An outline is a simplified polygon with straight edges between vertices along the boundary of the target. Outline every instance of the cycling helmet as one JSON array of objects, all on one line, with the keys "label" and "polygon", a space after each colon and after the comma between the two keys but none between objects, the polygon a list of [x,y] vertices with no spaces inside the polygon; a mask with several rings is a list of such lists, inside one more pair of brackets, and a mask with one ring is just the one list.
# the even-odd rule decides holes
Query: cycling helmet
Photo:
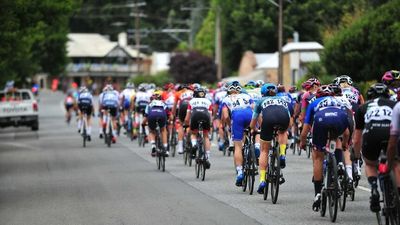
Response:
[{"label": "cycling helmet", "polygon": [[340,86],[341,85],[339,85],[335,83],[329,85],[331,86],[331,87],[335,96],[342,96],[342,90]]},{"label": "cycling helmet", "polygon": [[279,84],[278,83],[277,88],[278,93],[283,92],[287,92],[285,90],[285,86],[283,84]]},{"label": "cycling helmet", "polygon": [[160,100],[161,100],[162,92],[163,91],[157,90],[152,94],[152,99],[155,100],[153,99]]},{"label": "cycling helmet", "polygon": [[146,87],[145,84],[141,83],[143,84],[139,84],[138,89],[138,90],[142,92],[146,91]]},{"label": "cycling helmet", "polygon": [[256,83],[257,83],[257,87],[260,87],[264,85],[266,83],[262,80],[257,80]]},{"label": "cycling helmet", "polygon": [[257,87],[257,83],[256,82],[251,80],[252,81],[247,82],[244,87],[250,89],[256,88]]},{"label": "cycling helmet", "polygon": [[380,97],[389,98],[390,96],[389,90],[387,86],[385,84],[381,83],[375,83],[377,84],[373,84],[368,90],[367,93],[367,97],[368,99],[372,99]]},{"label": "cycling helmet", "polygon": [[103,90],[104,91],[113,91],[114,89],[112,85],[110,84],[108,84],[108,86],[107,84]]},{"label": "cycling helmet", "polygon": [[239,82],[237,81],[233,81],[229,83],[228,86],[228,92],[236,91],[239,92],[243,89],[242,88]]},{"label": "cycling helmet", "polygon": [[217,83],[217,87],[220,88],[224,86],[224,82],[221,81]]},{"label": "cycling helmet", "polygon": [[88,88],[85,86],[81,86],[79,90],[79,93],[88,92],[89,92]]},{"label": "cycling helmet", "polygon": [[391,71],[386,71],[384,75],[383,74],[381,81],[382,79],[382,83],[386,85],[390,85],[395,79],[400,79],[400,72],[396,70],[389,70]]},{"label": "cycling helmet", "polygon": [[182,84],[179,86],[179,90],[185,89],[189,89],[189,85],[187,84]]},{"label": "cycling helmet", "polygon": [[194,90],[199,88],[202,86],[198,83],[193,83],[192,86],[193,91]]},{"label": "cycling helmet", "polygon": [[157,86],[153,83],[149,83],[151,84],[148,84],[148,89],[150,90],[151,89],[155,89],[156,87]]},{"label": "cycling helmet", "polygon": [[126,84],[126,88],[129,89],[134,89],[135,87],[134,83],[129,82]]},{"label": "cycling helmet", "polygon": [[307,91],[311,89],[312,85],[312,83],[307,80],[308,81],[303,82],[302,85],[302,89],[305,89]]},{"label": "cycling helmet", "polygon": [[198,98],[204,98],[206,95],[206,90],[202,87],[198,87],[200,88],[195,89],[193,95],[193,97]]},{"label": "cycling helmet", "polygon": [[291,86],[289,89],[289,93],[294,93],[298,91],[296,86]]},{"label": "cycling helmet", "polygon": [[311,85],[311,87],[314,85],[320,86],[321,85],[320,81],[316,78],[311,78],[306,81],[309,82]]},{"label": "cycling helmet", "polygon": [[164,90],[174,89],[174,84],[172,83],[166,83],[164,86]]},{"label": "cycling helmet", "polygon": [[319,87],[316,93],[316,97],[318,98],[326,96],[333,96],[334,94],[332,87],[329,85],[323,85]]},{"label": "cycling helmet", "polygon": [[339,82],[338,84],[344,83],[345,82],[350,85],[354,84],[353,83],[352,78],[347,75],[342,75],[338,77],[338,82]]},{"label": "cycling helmet", "polygon": [[263,84],[263,86],[261,88],[261,94],[263,97],[268,96],[272,96],[276,95],[277,91],[277,88],[275,84],[269,83],[265,83],[267,84]]}]

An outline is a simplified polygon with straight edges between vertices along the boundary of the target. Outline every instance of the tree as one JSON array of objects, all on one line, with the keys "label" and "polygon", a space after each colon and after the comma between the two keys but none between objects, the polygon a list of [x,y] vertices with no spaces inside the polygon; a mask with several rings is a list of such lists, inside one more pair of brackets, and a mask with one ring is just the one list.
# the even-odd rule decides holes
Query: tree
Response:
[{"label": "tree", "polygon": [[393,1],[385,4],[374,10],[367,13],[348,27],[342,29],[332,38],[326,42],[324,51],[323,62],[329,74],[348,74],[358,81],[362,81],[380,78],[384,71],[392,69],[399,68],[400,62],[398,51],[400,44],[400,16],[397,12],[400,5],[400,1]]},{"label": "tree", "polygon": [[170,73],[176,82],[183,83],[199,83],[206,82],[211,83],[216,81],[216,65],[212,59],[197,52],[191,51],[192,52],[181,53],[177,53],[171,58],[169,66],[170,66]]},{"label": "tree", "polygon": [[75,0],[57,0],[53,1],[31,0],[22,0],[18,1],[0,1],[0,31],[0,41],[3,45],[0,49],[0,85],[4,84],[5,80],[13,79],[19,84],[25,82],[27,78],[38,72],[47,72],[53,75],[57,75],[63,71],[67,60],[66,55],[65,44],[67,40],[66,36],[68,31],[68,18],[73,9],[76,4]]}]

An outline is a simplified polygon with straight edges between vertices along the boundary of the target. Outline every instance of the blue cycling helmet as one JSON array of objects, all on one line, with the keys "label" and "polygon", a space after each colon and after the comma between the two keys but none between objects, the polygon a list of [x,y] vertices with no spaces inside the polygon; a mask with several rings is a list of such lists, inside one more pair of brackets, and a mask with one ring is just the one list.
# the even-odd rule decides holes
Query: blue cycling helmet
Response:
[{"label": "blue cycling helmet", "polygon": [[[264,84],[261,88],[261,95],[264,96],[274,96],[277,92],[277,88],[275,84],[269,83]],[[274,94],[270,93],[273,92]]]}]

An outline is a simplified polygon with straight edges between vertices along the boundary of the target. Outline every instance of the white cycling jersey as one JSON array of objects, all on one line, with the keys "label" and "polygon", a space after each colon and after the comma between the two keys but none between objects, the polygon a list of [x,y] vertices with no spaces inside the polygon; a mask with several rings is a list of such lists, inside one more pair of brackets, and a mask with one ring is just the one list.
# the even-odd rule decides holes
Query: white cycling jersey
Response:
[{"label": "white cycling jersey", "polygon": [[236,110],[244,109],[247,108],[251,107],[251,106],[253,102],[252,98],[247,94],[246,94],[240,93],[242,94],[235,94],[226,96],[223,100],[223,105],[227,107],[232,112]]}]

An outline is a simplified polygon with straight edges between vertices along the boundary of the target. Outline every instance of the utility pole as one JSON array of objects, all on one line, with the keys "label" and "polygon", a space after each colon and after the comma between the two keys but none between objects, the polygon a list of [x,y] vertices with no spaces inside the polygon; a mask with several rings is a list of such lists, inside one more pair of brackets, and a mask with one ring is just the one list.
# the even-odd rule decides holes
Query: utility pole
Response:
[{"label": "utility pole", "polygon": [[283,41],[283,0],[279,0],[279,22],[278,27],[279,25],[278,32],[278,42],[279,56],[278,75],[278,83],[284,84],[283,83],[283,53],[282,49]]},{"label": "utility pole", "polygon": [[140,50],[140,20],[139,5],[137,0],[135,0],[135,5],[134,9],[135,17],[135,43],[137,51],[137,56],[136,60],[137,66],[137,74],[139,75],[141,71],[141,67]]},{"label": "utility pole", "polygon": [[222,40],[221,35],[220,16],[220,8],[221,7],[217,6],[216,13],[216,38],[215,48],[216,46],[215,53],[215,58],[217,66],[217,81],[220,81],[222,78]]}]

